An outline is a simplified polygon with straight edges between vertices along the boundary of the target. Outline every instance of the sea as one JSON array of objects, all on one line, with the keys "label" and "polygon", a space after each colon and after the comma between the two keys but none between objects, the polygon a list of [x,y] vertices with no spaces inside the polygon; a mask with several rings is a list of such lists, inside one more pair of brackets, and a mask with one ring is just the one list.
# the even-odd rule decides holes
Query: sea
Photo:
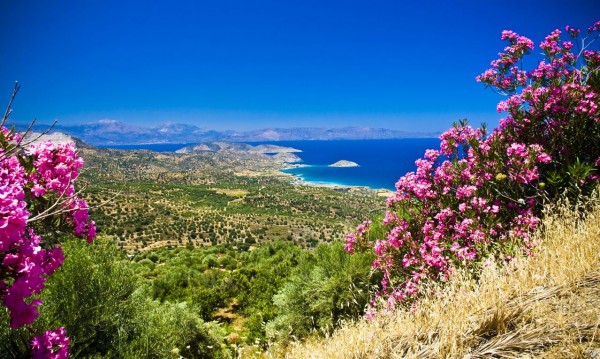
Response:
[{"label": "sea", "polygon": [[[385,189],[394,190],[396,181],[405,174],[416,170],[415,161],[423,156],[426,149],[439,149],[439,138],[407,138],[405,139],[373,140],[318,140],[284,141],[246,142],[252,145],[268,144],[295,148],[303,151],[295,154],[302,159],[301,166],[282,170],[294,175],[307,182],[318,184],[349,186],[364,186],[376,189]],[[160,152],[171,152],[191,144],[147,144],[145,145],[129,145],[99,146],[102,147],[124,149],[145,149]],[[341,160],[347,160],[357,163],[359,167],[330,167],[329,165]]]}]

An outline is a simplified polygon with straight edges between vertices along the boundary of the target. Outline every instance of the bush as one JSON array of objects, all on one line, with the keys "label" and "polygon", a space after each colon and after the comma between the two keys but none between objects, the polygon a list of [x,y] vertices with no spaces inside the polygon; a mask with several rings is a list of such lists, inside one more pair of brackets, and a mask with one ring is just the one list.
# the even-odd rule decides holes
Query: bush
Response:
[{"label": "bush", "polygon": [[341,241],[330,245],[324,244],[320,245],[313,251],[307,252],[289,279],[272,299],[279,313],[275,319],[267,324],[267,333],[269,337],[284,338],[290,335],[298,337],[306,336],[311,331],[320,331],[324,333],[331,333],[339,324],[343,320],[354,320],[363,315],[366,306],[369,301],[371,291],[380,278],[371,275],[371,263],[374,255],[368,253],[351,256],[345,251]]},{"label": "bush", "polygon": [[245,252],[240,254],[241,261],[246,264],[238,270],[234,272],[233,279],[237,288],[237,297],[239,305],[239,309],[248,319],[245,325],[248,330],[248,341],[258,340],[264,343],[266,338],[265,333],[265,323],[273,319],[277,314],[277,310],[273,302],[273,297],[286,281],[298,263],[302,250],[297,244],[280,241],[263,244],[250,252]]},{"label": "bush", "polygon": [[[455,267],[471,268],[474,272],[489,255],[508,259],[517,251],[530,252],[535,245],[529,234],[538,227],[544,203],[564,194],[576,200],[589,194],[597,185],[600,162],[600,51],[593,51],[585,47],[593,42],[581,40],[578,54],[572,52],[574,45],[571,41],[560,41],[560,30],[554,30],[540,45],[547,59],[527,73],[517,65],[533,48],[533,41],[510,31],[503,31],[502,38],[510,43],[488,70],[476,79],[502,93],[512,96],[498,104],[498,110],[509,113],[490,135],[485,128],[473,129],[463,120],[441,136],[440,150],[427,150],[424,157],[416,161],[417,170],[402,177],[396,184],[397,192],[387,200],[388,210],[382,222],[386,233],[374,240],[369,234],[371,223],[365,222],[345,238],[348,252],[372,251],[377,258],[372,265],[383,273],[382,288],[378,295],[387,301],[387,308],[393,309],[398,302],[409,303],[418,296],[428,282],[448,279]],[[567,32],[575,41],[579,41],[579,30],[567,27]],[[596,22],[587,33],[597,38],[600,22]]]},{"label": "bush", "polygon": [[223,349],[225,331],[217,323],[207,323],[198,317],[196,309],[185,303],[176,303],[152,301],[143,295],[139,296],[135,294],[136,310],[134,318],[129,325],[129,340],[122,348],[118,357],[143,358],[160,358],[173,357],[177,358],[181,356],[185,358],[221,358],[234,357],[227,349]]},{"label": "bush", "polygon": [[42,297],[46,304],[42,310],[42,317],[49,327],[64,326],[71,337],[71,356],[76,357],[84,357],[96,354],[105,355],[118,352],[125,341],[121,338],[124,326],[133,317],[134,309],[131,297],[137,286],[136,280],[124,254],[108,241],[97,241],[91,245],[73,240],[64,243],[66,259],[63,265],[55,275],[49,279],[47,288]]},{"label": "bush", "polygon": [[[70,337],[71,356],[75,358],[101,357],[106,358],[138,357],[157,358],[173,357],[172,351],[176,348],[187,358],[221,357],[221,343],[224,336],[220,327],[203,321],[197,315],[198,310],[185,304],[153,301],[145,289],[141,287],[133,272],[133,267],[127,258],[110,241],[98,240],[90,245],[79,241],[69,240],[64,243],[65,261],[59,270],[48,279],[46,288],[41,297],[45,304],[42,308],[39,319],[32,328],[37,332],[47,327],[65,327]],[[28,339],[30,334],[28,329],[0,331],[0,353],[16,358],[28,356]]]}]

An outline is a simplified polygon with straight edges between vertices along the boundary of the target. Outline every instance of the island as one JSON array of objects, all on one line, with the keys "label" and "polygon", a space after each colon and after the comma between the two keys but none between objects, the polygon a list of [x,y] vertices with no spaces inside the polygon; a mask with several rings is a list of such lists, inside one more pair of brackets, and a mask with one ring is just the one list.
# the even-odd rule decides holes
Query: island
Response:
[{"label": "island", "polygon": [[360,166],[356,163],[351,161],[344,160],[340,160],[328,166],[331,167],[358,167]]}]

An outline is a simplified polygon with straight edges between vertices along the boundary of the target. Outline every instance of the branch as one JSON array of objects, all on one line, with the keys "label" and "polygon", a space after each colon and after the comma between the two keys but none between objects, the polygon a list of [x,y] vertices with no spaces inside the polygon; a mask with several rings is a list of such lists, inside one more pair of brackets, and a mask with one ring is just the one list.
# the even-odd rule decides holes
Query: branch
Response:
[{"label": "branch", "polygon": [[[64,196],[65,196],[66,192],[70,187],[72,182],[72,178],[69,178],[69,183],[56,200],[49,208],[33,217],[27,218],[27,223],[33,222],[63,212],[61,210],[54,212],[49,212],[51,211],[60,204],[63,204],[67,202],[67,200],[61,201]],[[73,193],[75,197],[81,191]]]},{"label": "branch", "polygon": [[11,111],[12,104],[20,88],[19,82],[15,82],[14,88],[13,89],[13,93],[9,102],[6,108],[4,115],[0,124],[3,127],[8,118]]},{"label": "branch", "polygon": [[24,142],[26,136],[30,133],[35,133],[31,131],[31,129],[37,120],[35,118],[30,124],[25,132],[22,133],[22,137],[20,141],[17,142],[17,146],[22,148],[32,144],[34,143],[41,138],[49,133],[54,127],[57,123],[59,121],[55,120],[54,120],[53,124],[47,129],[37,135],[32,139],[30,141],[28,138],[27,142],[23,143],[23,140]]},{"label": "branch", "polygon": [[21,139],[15,143],[14,147],[10,148],[1,154],[0,155],[0,160],[8,157],[12,155],[22,149],[34,143],[47,134],[53,129],[57,122],[56,119],[49,128],[35,136],[33,139],[28,139],[24,142],[25,138],[29,133],[33,133],[31,129],[37,120],[35,118],[29,125],[26,131],[22,133]]},{"label": "branch", "polygon": [[[104,201],[97,205],[92,206],[88,205],[83,208],[79,207],[75,208],[63,208],[55,211],[51,211],[59,205],[65,204],[69,200],[62,200],[65,194],[66,188],[51,206],[44,211],[38,214],[34,217],[28,218],[27,223],[41,220],[49,217],[65,213],[73,212],[78,210],[85,209],[89,210],[103,207],[110,203],[117,197],[121,195],[121,190],[112,198]],[[77,197],[87,188],[84,186],[74,193],[71,197]]]}]

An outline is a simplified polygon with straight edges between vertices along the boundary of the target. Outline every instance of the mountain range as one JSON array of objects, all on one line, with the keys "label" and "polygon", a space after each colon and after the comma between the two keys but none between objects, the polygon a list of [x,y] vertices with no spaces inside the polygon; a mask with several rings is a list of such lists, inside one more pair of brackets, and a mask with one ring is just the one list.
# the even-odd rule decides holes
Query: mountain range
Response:
[{"label": "mountain range", "polygon": [[[236,131],[232,130],[218,131],[205,128],[194,125],[177,123],[165,123],[151,127],[133,125],[114,120],[102,120],[86,124],[68,125],[56,124],[50,132],[61,132],[72,136],[92,145],[116,145],[162,143],[192,143],[221,141],[234,142],[287,141],[298,140],[350,140],[373,139],[416,138],[438,137],[440,132],[413,132],[381,128],[359,127],[344,127],[340,128],[322,127],[269,128],[245,131]],[[18,131],[24,131],[29,124],[21,122],[12,122]],[[40,132],[49,129],[50,125],[36,124],[33,129]]]}]

